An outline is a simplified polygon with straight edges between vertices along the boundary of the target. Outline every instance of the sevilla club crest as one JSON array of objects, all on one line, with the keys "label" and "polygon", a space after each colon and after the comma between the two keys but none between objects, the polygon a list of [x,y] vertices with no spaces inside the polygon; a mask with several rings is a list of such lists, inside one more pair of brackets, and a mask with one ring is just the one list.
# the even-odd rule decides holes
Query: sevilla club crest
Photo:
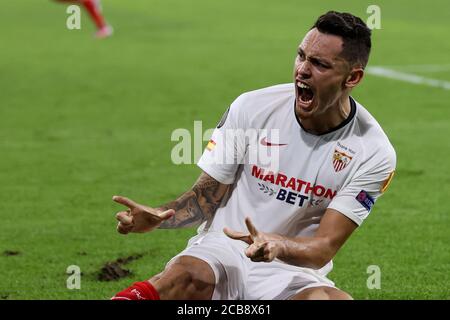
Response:
[{"label": "sevilla club crest", "polygon": [[344,153],[336,150],[334,151],[333,160],[333,164],[335,172],[338,172],[342,170],[349,164],[352,159],[353,158]]}]

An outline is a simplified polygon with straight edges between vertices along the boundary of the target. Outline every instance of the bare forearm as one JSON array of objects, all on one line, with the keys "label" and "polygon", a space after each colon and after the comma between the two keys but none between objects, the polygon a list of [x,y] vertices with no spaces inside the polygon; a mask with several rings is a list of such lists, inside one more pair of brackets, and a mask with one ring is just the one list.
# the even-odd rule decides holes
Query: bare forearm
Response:
[{"label": "bare forearm", "polygon": [[174,209],[176,212],[174,216],[170,219],[163,222],[159,227],[161,229],[179,228],[188,227],[194,226],[199,224],[206,219],[206,215],[198,203],[197,195],[192,190],[187,192],[180,197],[176,200],[166,204],[158,208],[162,210]]},{"label": "bare forearm", "polygon": [[280,249],[277,258],[289,264],[301,267],[313,268],[314,269],[319,269],[328,263],[333,257],[335,253],[330,247],[326,239],[314,237],[300,237],[296,238],[285,238],[279,242]]},{"label": "bare forearm", "polygon": [[283,261],[290,264],[317,269],[321,268],[331,260],[342,246],[351,234],[357,228],[357,224],[339,212],[333,209],[327,209],[314,236],[308,237],[285,238],[281,246],[280,253],[278,258]]},{"label": "bare forearm", "polygon": [[163,222],[159,228],[164,229],[189,227],[198,225],[206,220],[212,219],[223,198],[228,190],[228,186],[221,184],[203,172],[191,190],[181,195],[178,199],[160,207],[163,210],[173,209],[177,212],[172,218]]}]

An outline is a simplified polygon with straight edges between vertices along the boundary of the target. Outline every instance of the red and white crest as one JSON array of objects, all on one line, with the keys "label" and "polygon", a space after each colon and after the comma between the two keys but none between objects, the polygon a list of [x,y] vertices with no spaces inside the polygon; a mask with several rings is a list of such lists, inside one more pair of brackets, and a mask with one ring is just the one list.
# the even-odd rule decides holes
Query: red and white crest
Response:
[{"label": "red and white crest", "polygon": [[333,165],[336,173],[342,170],[349,164],[352,159],[353,158],[344,153],[337,150],[334,151],[333,160]]}]

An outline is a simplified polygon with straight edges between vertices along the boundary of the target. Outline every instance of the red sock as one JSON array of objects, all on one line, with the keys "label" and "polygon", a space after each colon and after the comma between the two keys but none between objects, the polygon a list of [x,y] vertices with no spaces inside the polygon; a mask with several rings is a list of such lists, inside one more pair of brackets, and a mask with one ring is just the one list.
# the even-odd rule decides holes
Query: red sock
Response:
[{"label": "red sock", "polygon": [[137,282],[128,288],[118,293],[110,299],[112,300],[160,300],[159,295],[155,288],[147,281],[143,281],[141,282]]},{"label": "red sock", "polygon": [[82,0],[82,3],[94,21],[98,29],[102,28],[106,26],[106,23],[100,11],[100,9],[97,5],[95,1],[96,0]]}]

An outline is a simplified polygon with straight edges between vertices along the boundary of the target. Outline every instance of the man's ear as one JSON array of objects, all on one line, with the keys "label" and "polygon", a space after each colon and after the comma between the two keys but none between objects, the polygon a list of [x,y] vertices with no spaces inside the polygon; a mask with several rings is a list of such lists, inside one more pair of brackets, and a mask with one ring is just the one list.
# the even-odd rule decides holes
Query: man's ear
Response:
[{"label": "man's ear", "polygon": [[353,88],[360,83],[363,78],[364,74],[364,70],[360,67],[354,67],[350,72],[345,81],[344,84],[345,87],[351,89]]}]

